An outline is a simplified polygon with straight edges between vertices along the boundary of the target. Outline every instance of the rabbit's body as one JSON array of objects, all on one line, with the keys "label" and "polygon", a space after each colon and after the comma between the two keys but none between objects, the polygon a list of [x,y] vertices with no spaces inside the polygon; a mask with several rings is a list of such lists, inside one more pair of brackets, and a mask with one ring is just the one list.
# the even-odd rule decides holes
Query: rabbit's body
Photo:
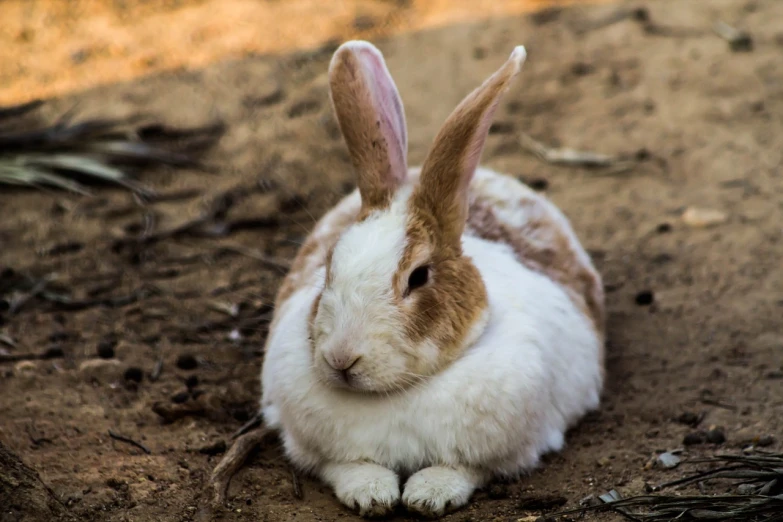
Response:
[{"label": "rabbit's body", "polygon": [[[468,173],[464,196],[458,196],[453,206],[434,206],[450,196],[427,199],[428,166],[397,174],[398,182],[387,199],[368,208],[367,200],[379,196],[363,183],[320,220],[302,248],[277,297],[276,312],[267,341],[262,378],[265,423],[281,432],[287,454],[296,466],[317,475],[333,487],[339,499],[364,514],[384,514],[401,499],[408,508],[433,516],[466,503],[473,491],[493,476],[514,476],[534,468],[543,453],[563,447],[565,431],[598,403],[603,379],[603,285],[586,252],[578,242],[566,217],[543,197],[516,180],[474,165]],[[451,231],[447,221],[431,221],[463,211],[464,224]],[[409,476],[401,494],[398,475]],[[362,43],[357,52],[374,52]],[[433,233],[434,222],[447,223]]]}]

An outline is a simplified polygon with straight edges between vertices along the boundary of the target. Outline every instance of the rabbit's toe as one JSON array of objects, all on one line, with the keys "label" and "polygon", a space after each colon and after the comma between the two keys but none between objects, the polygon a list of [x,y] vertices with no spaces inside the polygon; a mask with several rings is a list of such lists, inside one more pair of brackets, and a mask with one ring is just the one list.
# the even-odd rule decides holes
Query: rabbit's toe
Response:
[{"label": "rabbit's toe", "polygon": [[335,494],[342,503],[358,511],[361,516],[368,517],[381,516],[387,514],[398,504],[400,497],[400,491],[398,477],[394,472],[381,466],[367,463],[352,466],[343,470],[335,485]]},{"label": "rabbit's toe", "polygon": [[431,517],[437,517],[463,506],[468,502],[476,486],[476,481],[474,475],[464,470],[442,467],[430,467],[421,470],[410,477],[406,483],[402,497],[403,502],[409,510]]}]

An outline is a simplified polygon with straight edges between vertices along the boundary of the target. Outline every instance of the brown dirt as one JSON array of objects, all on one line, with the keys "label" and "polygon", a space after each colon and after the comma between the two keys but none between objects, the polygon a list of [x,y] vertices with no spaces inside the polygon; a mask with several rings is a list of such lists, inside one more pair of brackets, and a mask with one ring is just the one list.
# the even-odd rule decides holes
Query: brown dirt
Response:
[{"label": "brown dirt", "polygon": [[[568,447],[526,478],[476,494],[474,503],[448,520],[514,520],[542,513],[525,500],[561,497],[571,507],[584,497],[615,488],[627,495],[685,473],[644,468],[656,451],[681,447],[685,436],[696,429],[674,420],[684,412],[706,415],[699,429],[719,426],[728,442],[687,447],[688,457],[737,450],[755,436],[776,435],[772,449],[780,449],[783,408],[783,335],[779,328],[783,302],[783,218],[781,166],[783,155],[783,3],[775,0],[692,2],[664,0],[647,3],[653,20],[666,28],[650,32],[631,19],[583,33],[580,29],[616,10],[617,5],[569,8],[532,17],[505,16],[400,34],[379,41],[407,105],[412,162],[421,162],[431,137],[456,103],[505,59],[513,44],[527,44],[530,56],[520,80],[501,106],[483,160],[489,166],[536,182],[570,217],[605,278],[609,313],[608,379],[603,407],[568,435]],[[209,159],[219,174],[154,172],[142,180],[162,192],[197,187],[204,197],[140,208],[126,192],[102,189],[90,200],[51,192],[5,191],[0,195],[0,266],[37,277],[58,273],[58,283],[78,296],[118,297],[145,287],[156,291],[126,306],[65,310],[34,298],[15,316],[4,315],[0,332],[18,341],[17,347],[0,346],[8,353],[37,352],[58,344],[65,358],[0,365],[0,440],[33,468],[79,519],[115,521],[179,521],[196,519],[205,481],[220,455],[207,455],[256,411],[264,314],[280,281],[280,272],[245,254],[250,251],[289,261],[313,221],[353,185],[347,157],[329,110],[325,74],[331,49],[219,61],[199,70],[167,72],[126,83],[106,85],[53,101],[47,112],[58,115],[78,101],[84,115],[125,115],[142,109],[175,124],[200,124],[220,117],[230,127]],[[265,446],[234,479],[224,520],[352,520],[323,485],[303,479],[304,499],[294,497],[290,471],[276,442]],[[241,225],[225,237],[165,240],[139,251],[114,248],[116,241],[149,225],[162,230],[196,216],[213,197],[234,186],[246,187],[226,218]],[[522,130],[545,142],[645,158],[633,171],[616,176],[545,164],[521,150],[513,134]],[[753,32],[754,51],[734,53],[709,28],[718,17]],[[679,217],[690,206],[722,210],[729,221],[709,228],[689,228]],[[199,379],[185,405],[194,414],[166,424],[155,411],[176,406],[171,399]],[[100,342],[114,336],[118,341],[113,360],[95,357]],[[108,436],[109,429],[144,444],[151,454]],[[239,319],[214,310],[220,304],[239,305]],[[195,357],[195,369],[177,368],[182,355]],[[159,357],[164,361],[160,378],[153,383],[149,377]],[[130,367],[143,370],[141,383],[124,378]],[[653,304],[639,305],[644,292],[653,292]],[[707,485],[708,491],[725,492],[726,486]],[[69,242],[80,248],[54,249]]]}]

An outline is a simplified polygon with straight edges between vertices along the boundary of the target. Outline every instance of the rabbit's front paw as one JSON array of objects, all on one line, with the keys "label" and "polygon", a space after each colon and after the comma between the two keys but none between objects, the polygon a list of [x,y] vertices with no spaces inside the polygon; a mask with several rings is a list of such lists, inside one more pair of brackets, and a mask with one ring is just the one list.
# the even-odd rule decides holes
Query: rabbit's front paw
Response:
[{"label": "rabbit's front paw", "polygon": [[403,502],[409,510],[431,517],[437,517],[467,504],[477,485],[477,477],[468,470],[434,466],[421,470],[410,477],[406,483],[402,497]]},{"label": "rabbit's front paw", "polygon": [[333,485],[336,496],[343,504],[358,511],[360,515],[365,517],[380,516],[387,514],[398,504],[400,497],[400,492],[398,476],[391,470],[373,463],[352,463],[348,464],[338,464],[330,466],[328,481]]}]

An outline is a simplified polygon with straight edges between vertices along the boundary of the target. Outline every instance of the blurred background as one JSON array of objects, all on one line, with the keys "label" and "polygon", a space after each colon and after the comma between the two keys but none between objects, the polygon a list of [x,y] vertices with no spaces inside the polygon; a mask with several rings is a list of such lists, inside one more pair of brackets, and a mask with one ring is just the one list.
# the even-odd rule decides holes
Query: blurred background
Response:
[{"label": "blurred background", "polygon": [[131,79],[147,74],[174,69],[196,69],[221,60],[236,59],[256,54],[281,53],[318,47],[326,43],[355,38],[370,38],[501,16],[513,16],[555,5],[565,5],[576,0],[478,0],[474,1],[354,0],[323,2],[312,0],[199,0],[117,1],[83,0],[52,2],[45,0],[7,0],[2,6],[4,18],[9,22],[0,33],[0,79],[0,103],[13,103]]},{"label": "blurred background", "polygon": [[[448,520],[542,521],[560,510],[601,505],[609,498],[634,498],[701,469],[696,459],[728,454],[762,475],[747,485],[732,479],[664,488],[662,494],[688,495],[696,503],[672,508],[718,510],[728,520],[773,520],[781,511],[773,496],[781,493],[783,394],[783,271],[783,204],[783,3],[778,0],[647,0],[627,1],[461,0],[191,0],[1,0],[0,10],[0,426],[0,520],[190,521],[201,520],[333,521],[353,518],[322,484],[291,473],[276,439],[267,440],[232,480],[227,505],[215,513],[204,508],[210,474],[238,429],[256,415],[264,340],[279,283],[315,221],[355,187],[354,175],[330,106],[326,70],[336,46],[350,38],[369,39],[383,51],[405,104],[412,166],[423,160],[433,136],[458,102],[504,62],[515,45],[526,45],[529,60],[498,109],[483,155],[483,164],[524,181],[562,208],[603,276],[609,311],[606,390],[601,409],[569,433],[566,448],[522,480],[493,484]],[[643,509],[652,521],[672,518],[660,495]],[[718,502],[716,495],[739,492],[756,494]],[[612,513],[590,513],[586,520],[618,520]],[[752,462],[763,450],[777,456]]]}]

